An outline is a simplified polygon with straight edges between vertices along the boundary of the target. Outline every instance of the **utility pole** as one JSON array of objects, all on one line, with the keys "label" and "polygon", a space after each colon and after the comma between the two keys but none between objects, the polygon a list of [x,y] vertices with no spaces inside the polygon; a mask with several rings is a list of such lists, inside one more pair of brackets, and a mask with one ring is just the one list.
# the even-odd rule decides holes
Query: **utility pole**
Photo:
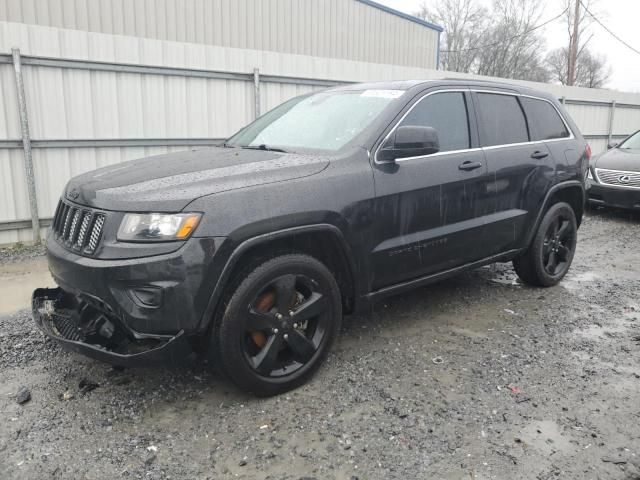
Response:
[{"label": "utility pole", "polygon": [[567,84],[571,86],[575,85],[576,77],[576,72],[579,38],[578,40],[579,30],[580,8],[580,0],[575,0],[575,9],[573,21],[573,32],[570,43],[568,67]]}]

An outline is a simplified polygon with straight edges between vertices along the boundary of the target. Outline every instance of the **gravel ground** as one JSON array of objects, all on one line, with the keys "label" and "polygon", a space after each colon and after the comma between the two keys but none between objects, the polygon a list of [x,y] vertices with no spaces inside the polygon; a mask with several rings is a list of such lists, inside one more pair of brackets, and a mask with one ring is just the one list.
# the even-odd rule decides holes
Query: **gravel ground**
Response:
[{"label": "gravel ground", "polygon": [[[561,285],[546,290],[520,286],[510,265],[498,264],[389,300],[367,315],[348,318],[337,346],[313,382],[291,393],[271,399],[258,399],[245,395],[198,364],[170,369],[139,369],[120,371],[62,350],[37,332],[26,311],[0,318],[0,463],[5,479],[83,478],[198,479],[424,479],[508,479],[640,479],[640,218],[601,210],[585,218],[573,268]],[[13,395],[23,385],[31,391],[31,400],[20,406]]]},{"label": "gravel ground", "polygon": [[27,260],[42,256],[45,254],[45,245],[35,246],[27,246],[19,243],[17,246],[12,247],[0,248],[0,265],[15,264]]}]

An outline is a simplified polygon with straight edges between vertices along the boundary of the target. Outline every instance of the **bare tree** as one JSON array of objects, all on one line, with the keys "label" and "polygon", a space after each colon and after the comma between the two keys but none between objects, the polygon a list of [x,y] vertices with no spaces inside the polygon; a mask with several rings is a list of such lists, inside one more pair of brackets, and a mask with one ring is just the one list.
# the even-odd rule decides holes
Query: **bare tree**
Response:
[{"label": "bare tree", "polygon": [[443,26],[444,30],[441,48],[441,67],[446,70],[509,78],[545,81],[549,78],[541,53],[544,49],[544,42],[536,30],[541,14],[541,6],[539,0],[494,0],[490,11],[482,5],[478,0],[437,0],[428,7],[425,3],[416,15]]},{"label": "bare tree", "polygon": [[577,85],[590,88],[602,88],[608,81],[611,75],[611,69],[608,65],[604,56],[594,54],[588,50],[583,50],[582,54],[578,58],[576,75],[578,80]]},{"label": "bare tree", "polygon": [[[573,83],[576,86],[591,88],[601,88],[605,86],[611,75],[611,70],[603,56],[593,54],[588,48],[582,48],[577,59],[575,69],[575,79]],[[568,63],[570,57],[568,47],[561,47],[549,53],[546,60],[552,79],[564,85],[568,85]]]},{"label": "bare tree", "polygon": [[552,51],[547,55],[546,60],[552,80],[556,81],[564,85],[568,85],[568,72],[569,50],[567,47],[561,47]]},{"label": "bare tree", "polygon": [[482,43],[489,46],[480,50],[476,71],[478,74],[505,78],[522,79],[537,81],[548,81],[549,75],[544,64],[544,60],[541,53],[544,49],[544,42],[537,30],[541,21],[542,8],[539,0],[494,0],[492,12],[493,23],[486,33]]},{"label": "bare tree", "polygon": [[470,72],[480,51],[476,47],[483,38],[487,27],[488,11],[475,0],[437,0],[431,7],[424,3],[415,15],[422,18],[438,24],[444,27],[441,46],[440,66],[445,70],[460,72]]},{"label": "bare tree", "polygon": [[546,60],[552,79],[564,85],[572,85],[593,88],[599,88],[605,85],[611,74],[611,70],[603,56],[599,56],[590,51],[588,45],[594,35],[590,30],[593,20],[586,10],[592,11],[597,0],[563,0],[566,9],[563,20],[566,26],[568,41],[568,46],[556,49],[548,54]]}]

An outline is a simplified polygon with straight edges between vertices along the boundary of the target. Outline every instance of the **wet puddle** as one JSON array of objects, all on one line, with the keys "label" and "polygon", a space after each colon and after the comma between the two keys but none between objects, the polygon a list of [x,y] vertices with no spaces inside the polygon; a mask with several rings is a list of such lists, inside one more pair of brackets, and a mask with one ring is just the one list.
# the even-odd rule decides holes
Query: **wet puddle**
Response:
[{"label": "wet puddle", "polygon": [[30,308],[31,300],[31,296],[34,289],[42,287],[54,287],[55,284],[48,270],[47,265],[46,258],[42,257],[18,263],[0,266],[0,315],[6,315],[21,310]]}]

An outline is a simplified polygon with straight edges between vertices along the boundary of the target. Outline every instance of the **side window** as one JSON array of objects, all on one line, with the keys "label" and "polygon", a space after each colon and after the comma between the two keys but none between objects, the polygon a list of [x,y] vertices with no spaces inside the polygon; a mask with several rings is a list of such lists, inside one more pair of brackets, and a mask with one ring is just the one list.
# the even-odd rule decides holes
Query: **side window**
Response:
[{"label": "side window", "polygon": [[440,152],[465,149],[470,147],[469,125],[465,98],[463,92],[446,92],[432,94],[422,99],[402,121],[400,125],[421,126],[427,126],[432,127],[437,131],[440,145]]},{"label": "side window", "polygon": [[547,101],[524,97],[521,97],[521,101],[532,129],[532,140],[546,140],[569,137],[570,135],[565,124],[554,107]]},{"label": "side window", "polygon": [[483,146],[487,146],[509,144],[525,142],[529,141],[528,128],[523,111],[517,98],[511,95],[483,93],[478,93],[477,97],[479,105],[479,120],[481,136],[481,142]]}]

